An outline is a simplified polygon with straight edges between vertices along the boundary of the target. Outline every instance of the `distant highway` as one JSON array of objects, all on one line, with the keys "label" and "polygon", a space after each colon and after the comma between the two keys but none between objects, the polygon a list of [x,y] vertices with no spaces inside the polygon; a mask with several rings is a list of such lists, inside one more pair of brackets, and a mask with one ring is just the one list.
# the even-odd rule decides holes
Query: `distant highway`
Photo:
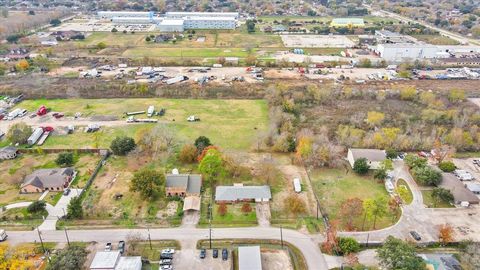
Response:
[{"label": "distant highway", "polygon": [[387,16],[404,22],[417,23],[425,26],[426,27],[439,32],[440,34],[448,37],[459,42],[463,45],[480,45],[480,41],[469,38],[466,37],[437,27],[422,21],[412,19],[395,13],[379,9],[373,9],[370,5],[364,4],[365,7],[371,11],[375,11]]}]

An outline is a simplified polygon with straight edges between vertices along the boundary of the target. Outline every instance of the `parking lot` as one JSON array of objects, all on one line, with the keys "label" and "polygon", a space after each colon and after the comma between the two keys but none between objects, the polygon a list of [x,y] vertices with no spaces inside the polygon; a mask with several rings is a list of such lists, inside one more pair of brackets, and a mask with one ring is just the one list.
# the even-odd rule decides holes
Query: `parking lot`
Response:
[{"label": "parking lot", "polygon": [[224,261],[221,257],[221,249],[219,249],[219,254],[218,258],[212,258],[212,250],[206,250],[206,256],[204,259],[200,259],[200,250],[192,248],[187,249],[183,248],[181,250],[175,253],[174,258],[174,264],[173,262],[174,269],[183,269],[206,270],[227,270],[232,269],[232,264],[231,252],[229,252],[228,260]]}]

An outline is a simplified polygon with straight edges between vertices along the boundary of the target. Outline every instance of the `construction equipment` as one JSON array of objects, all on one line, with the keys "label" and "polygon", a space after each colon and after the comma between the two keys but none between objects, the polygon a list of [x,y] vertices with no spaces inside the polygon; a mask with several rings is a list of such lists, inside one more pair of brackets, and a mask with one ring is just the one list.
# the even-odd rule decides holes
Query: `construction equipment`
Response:
[{"label": "construction equipment", "polygon": [[187,121],[189,122],[193,122],[200,121],[200,118],[199,118],[194,115],[189,115],[191,116],[187,117]]}]

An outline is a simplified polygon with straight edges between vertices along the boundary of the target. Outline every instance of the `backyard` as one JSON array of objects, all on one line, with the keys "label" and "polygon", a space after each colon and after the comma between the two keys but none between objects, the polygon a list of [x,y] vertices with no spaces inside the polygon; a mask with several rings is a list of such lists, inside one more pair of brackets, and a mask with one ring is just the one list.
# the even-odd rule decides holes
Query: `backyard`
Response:
[{"label": "backyard", "polygon": [[[310,176],[312,181],[313,189],[320,201],[321,207],[327,212],[330,221],[337,219],[340,223],[340,229],[345,229],[344,224],[347,217],[341,216],[340,211],[342,203],[348,199],[354,198],[358,198],[362,200],[368,199],[383,198],[388,202],[390,198],[385,188],[383,183],[378,183],[371,174],[364,176],[360,176],[356,174],[348,168],[340,169],[321,169],[313,171]],[[396,220],[396,215],[388,210],[385,215],[377,218],[376,225],[376,229],[384,228],[392,225]],[[354,228],[361,229],[364,215],[363,214],[353,219]],[[373,221],[367,219],[364,230],[373,229]]]},{"label": "backyard", "polygon": [[[82,117],[103,116],[111,116],[122,118],[125,112],[146,110],[149,105],[154,105],[156,109],[165,108],[167,113],[159,119],[161,123],[166,125],[174,130],[180,140],[187,140],[192,141],[200,135],[208,136],[214,144],[226,149],[239,149],[248,150],[254,142],[258,134],[266,130],[268,123],[268,108],[266,102],[262,100],[218,100],[138,98],[140,99],[58,99],[46,100],[42,99],[32,100],[25,100],[17,106],[33,112],[43,105],[54,111],[64,112],[66,116],[72,116],[77,112],[82,113]],[[65,147],[99,147],[104,148],[109,147],[111,140],[117,136],[125,135],[133,137],[139,129],[152,128],[156,124],[131,124],[120,128],[106,127],[95,133],[89,133],[77,132],[72,135],[61,135],[51,136],[43,145],[48,148],[54,147],[58,148]],[[191,123],[185,120],[190,115],[194,115],[200,118],[200,122]]]}]

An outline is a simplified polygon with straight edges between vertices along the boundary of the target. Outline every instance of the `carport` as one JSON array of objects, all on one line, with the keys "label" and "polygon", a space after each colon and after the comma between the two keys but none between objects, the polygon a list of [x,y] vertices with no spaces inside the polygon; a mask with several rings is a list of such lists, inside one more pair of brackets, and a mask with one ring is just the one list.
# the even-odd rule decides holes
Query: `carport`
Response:
[{"label": "carport", "polygon": [[198,196],[186,196],[184,200],[183,211],[189,211],[191,210],[200,211],[200,197]]}]

